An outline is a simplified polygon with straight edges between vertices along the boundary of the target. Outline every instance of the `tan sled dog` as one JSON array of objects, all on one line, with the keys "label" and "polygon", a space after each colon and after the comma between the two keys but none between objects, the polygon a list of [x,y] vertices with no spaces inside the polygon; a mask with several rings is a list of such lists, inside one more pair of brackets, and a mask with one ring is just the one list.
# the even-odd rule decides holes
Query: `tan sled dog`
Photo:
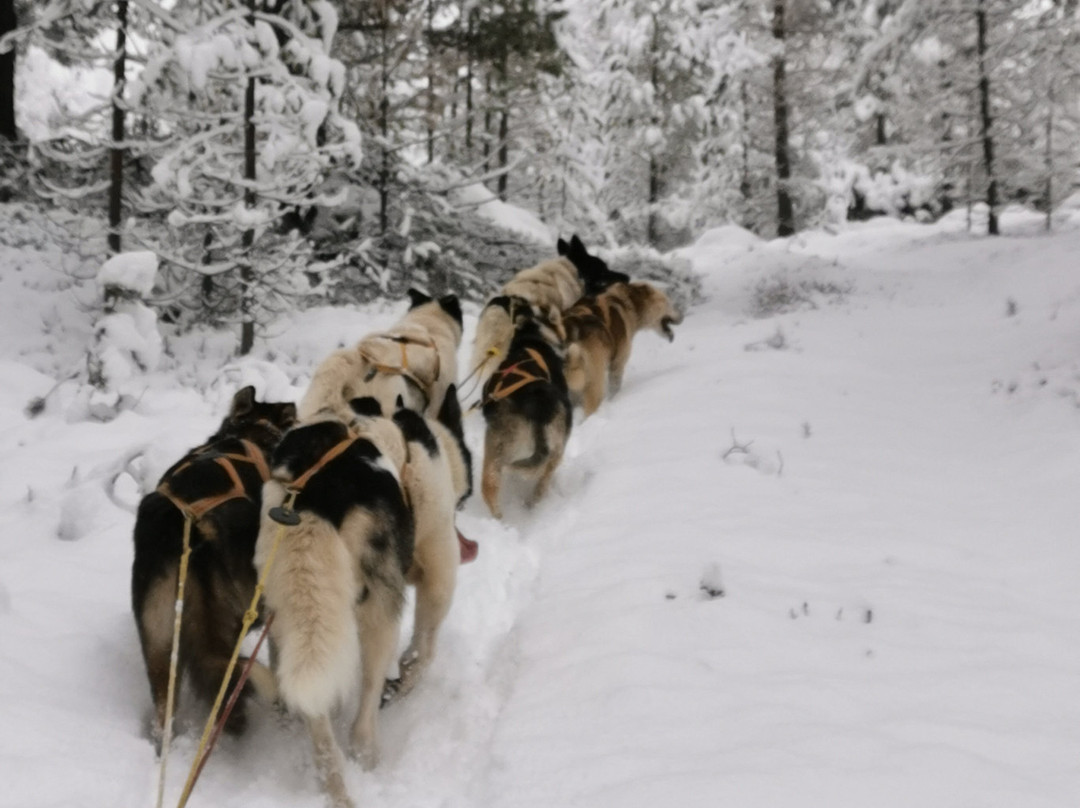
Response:
[{"label": "tan sled dog", "polygon": [[470,366],[479,377],[478,384],[482,386],[505,357],[514,333],[514,309],[523,305],[531,306],[535,314],[557,325],[560,315],[585,294],[596,294],[614,283],[628,281],[629,277],[622,273],[612,271],[601,258],[589,254],[581,240],[575,234],[568,243],[559,238],[557,245],[559,257],[520,271],[502,287],[500,294],[489,301],[479,316]]},{"label": "tan sled dog", "polygon": [[434,418],[440,410],[448,387],[457,381],[457,350],[462,336],[462,312],[456,295],[447,295],[437,300],[410,288],[410,309],[395,325],[385,331],[368,335],[355,346],[335,351],[320,363],[299,406],[299,419],[304,422],[323,410],[330,409],[346,420],[352,416],[347,402],[355,398],[369,396],[378,400],[384,412],[393,412],[399,395],[408,407]]},{"label": "tan sled dog", "polygon": [[[452,599],[460,553],[453,518],[458,503],[468,490],[468,456],[451,421],[450,428],[404,409],[385,419],[375,398],[354,400],[357,416],[347,423],[327,413],[288,432],[274,455],[273,479],[265,486],[263,520],[256,552],[256,566],[263,570],[274,542],[281,532],[276,559],[266,578],[266,602],[275,619],[271,632],[276,654],[275,671],[283,703],[306,718],[320,778],[335,808],[351,806],[344,781],[344,760],[331,726],[330,713],[352,690],[360,672],[360,703],[351,734],[352,750],[366,770],[377,763],[376,718],[380,702],[409,692],[433,656],[437,632]],[[401,660],[401,679],[388,684],[385,679],[397,645],[406,581],[418,587],[413,638]],[[292,490],[297,492],[289,511],[299,523],[283,527],[273,520]],[[455,390],[451,390],[457,420],[461,424]]]},{"label": "tan sled dog", "polygon": [[568,343],[566,377],[572,402],[582,406],[586,417],[594,413],[606,396],[619,391],[635,333],[643,329],[652,328],[670,341],[674,339],[673,326],[682,322],[682,315],[677,312],[664,292],[648,283],[637,282],[615,284],[602,294],[581,300],[565,314],[563,321]]}]

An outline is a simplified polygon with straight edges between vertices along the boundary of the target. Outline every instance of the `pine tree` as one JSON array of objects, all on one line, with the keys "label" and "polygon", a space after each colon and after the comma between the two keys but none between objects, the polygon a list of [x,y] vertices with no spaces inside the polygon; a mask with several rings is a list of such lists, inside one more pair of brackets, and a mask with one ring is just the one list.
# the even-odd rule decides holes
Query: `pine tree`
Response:
[{"label": "pine tree", "polygon": [[310,243],[286,224],[297,207],[334,202],[320,197],[320,186],[332,168],[359,163],[359,129],[339,114],[338,102],[345,85],[345,68],[327,54],[337,18],[330,3],[283,2],[268,12],[250,0],[243,16],[225,5],[210,8],[215,14],[175,37],[149,60],[130,98],[131,107],[159,120],[168,142],[152,169],[153,183],[147,195],[169,210],[166,232],[147,232],[146,238],[169,265],[174,284],[193,289],[195,279],[201,298],[183,297],[205,317],[241,322],[240,354],[251,350],[256,326],[270,313],[290,306],[311,287],[306,271],[311,255]]}]

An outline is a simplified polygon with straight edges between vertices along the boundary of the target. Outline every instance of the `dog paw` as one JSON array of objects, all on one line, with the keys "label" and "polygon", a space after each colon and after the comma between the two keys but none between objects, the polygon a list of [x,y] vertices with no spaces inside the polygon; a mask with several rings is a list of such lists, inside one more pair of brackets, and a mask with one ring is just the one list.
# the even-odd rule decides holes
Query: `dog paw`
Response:
[{"label": "dog paw", "polygon": [[390,679],[386,680],[381,698],[380,707],[386,707],[394,701],[398,699],[401,694],[402,678]]},{"label": "dog paw", "polygon": [[353,756],[360,765],[363,771],[369,772],[375,769],[378,764],[380,758],[380,754],[376,744],[372,743],[362,743],[353,745]]}]

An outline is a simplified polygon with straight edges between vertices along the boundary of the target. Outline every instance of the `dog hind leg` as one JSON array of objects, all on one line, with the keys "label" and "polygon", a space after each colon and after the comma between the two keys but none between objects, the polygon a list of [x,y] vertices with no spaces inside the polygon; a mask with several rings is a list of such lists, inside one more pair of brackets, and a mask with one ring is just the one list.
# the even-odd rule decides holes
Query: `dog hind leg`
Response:
[{"label": "dog hind leg", "polygon": [[[194,688],[201,698],[212,703],[216,697],[228,667],[232,652],[242,626],[242,610],[233,606],[221,590],[222,580],[215,580],[215,573],[204,570],[188,577],[185,612],[182,635],[183,645],[187,652],[187,664]],[[246,700],[258,682],[262,682],[262,673],[257,673],[255,679],[246,684],[225,726],[227,732],[234,735],[241,734],[247,727]],[[230,679],[227,692],[231,693],[239,679],[246,658],[240,657]]]},{"label": "dog hind leg", "polygon": [[391,588],[369,580],[369,589],[362,603],[356,607],[361,650],[362,670],[359,708],[352,728],[352,749],[365,771],[373,769],[378,763],[377,716],[389,668],[396,650],[400,629],[401,593],[395,593]]},{"label": "dog hind leg", "polygon": [[384,702],[405,696],[411,691],[434,657],[438,631],[450,608],[456,583],[456,568],[459,562],[459,550],[456,539],[456,533],[451,525],[451,537],[439,541],[437,536],[439,555],[433,550],[423,564],[410,571],[410,582],[415,584],[417,594],[412,638],[399,663],[400,679],[393,688],[388,688],[384,696]]},{"label": "dog hind leg", "polygon": [[542,466],[534,488],[526,503],[529,508],[534,507],[546,493],[554,473],[562,459],[565,447],[566,435],[562,424],[553,421],[544,428],[549,449],[546,459]]},{"label": "dog hind leg", "polygon": [[342,752],[334,737],[332,726],[328,715],[305,717],[309,732],[312,740],[314,761],[323,787],[330,800],[331,808],[353,808],[353,803],[348,795],[344,779],[344,761]]}]

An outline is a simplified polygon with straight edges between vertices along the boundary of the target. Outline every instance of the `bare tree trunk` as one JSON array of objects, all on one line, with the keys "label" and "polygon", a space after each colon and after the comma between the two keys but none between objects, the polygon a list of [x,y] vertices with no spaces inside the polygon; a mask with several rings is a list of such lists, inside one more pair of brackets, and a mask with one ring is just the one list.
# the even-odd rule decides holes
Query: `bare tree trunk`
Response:
[{"label": "bare tree trunk", "polygon": [[795,233],[793,205],[790,193],[789,184],[791,173],[786,84],[786,56],[784,52],[784,44],[786,37],[785,12],[785,0],[774,0],[774,10],[772,28],[773,37],[779,42],[779,52],[773,64],[774,117],[775,125],[775,160],[777,179],[777,235],[781,238]]},{"label": "bare tree trunk", "polygon": [[467,27],[467,55],[466,78],[466,101],[465,151],[467,163],[472,160],[474,111],[473,90],[474,68],[474,37],[476,8],[469,11]]},{"label": "bare tree trunk", "polygon": [[750,171],[750,141],[749,130],[750,122],[749,99],[747,89],[747,83],[745,80],[741,82],[740,91],[742,125],[740,134],[741,142],[741,162],[740,193],[745,203],[748,203],[751,195],[752,185]]},{"label": "bare tree trunk", "polygon": [[[660,194],[660,165],[655,153],[650,150],[649,159],[648,194],[648,212],[646,226],[646,240],[649,245],[655,247],[658,239],[658,219],[656,209]],[[650,46],[650,78],[654,88],[660,86],[658,65],[659,57],[659,23],[654,13],[652,23],[652,36]],[[661,123],[655,112],[650,123],[656,127]]]},{"label": "bare tree trunk", "polygon": [[484,135],[482,151],[483,157],[483,175],[490,173],[490,166],[489,159],[491,147],[491,86],[491,73],[489,69],[485,76],[485,95],[484,102],[485,106],[484,117]]},{"label": "bare tree trunk", "polygon": [[509,106],[506,67],[505,61],[500,67],[499,76],[500,97],[501,105],[500,114],[498,155],[500,174],[497,181],[497,190],[498,198],[503,201],[507,201],[508,175],[508,130]]},{"label": "bare tree trunk", "polygon": [[[243,232],[242,243],[245,252],[241,266],[241,313],[242,317],[240,355],[246,355],[251,351],[254,341],[254,302],[253,297],[254,269],[251,251],[255,238],[255,232],[252,227]],[[244,193],[245,206],[249,211],[256,206],[256,195],[254,187],[256,176],[256,133],[254,125],[256,81],[254,76],[249,76],[245,90],[244,125],[244,176],[247,182]],[[248,0],[249,22],[254,25],[255,0]]]},{"label": "bare tree trunk", "polygon": [[1045,229],[1048,232],[1052,230],[1052,217],[1054,206],[1053,201],[1053,178],[1054,168],[1053,145],[1054,109],[1055,99],[1055,85],[1051,77],[1048,86],[1045,163],[1046,172],[1045,195],[1046,212]]},{"label": "bare tree trunk", "polygon": [[979,80],[979,96],[981,131],[984,167],[988,178],[987,197],[987,204],[989,208],[988,225],[988,235],[999,235],[998,210],[998,186],[994,163],[994,146],[991,132],[993,123],[991,110],[989,78],[986,65],[987,41],[987,20],[984,0],[977,0],[976,14],[978,34],[977,45]]},{"label": "bare tree trunk", "polygon": [[381,154],[381,165],[379,175],[379,186],[380,208],[379,214],[380,234],[385,235],[388,229],[389,165],[388,137],[389,133],[389,61],[387,44],[389,19],[385,1],[381,6],[381,24],[380,28],[381,40],[380,52],[381,76],[381,97],[379,106],[380,124],[380,132],[382,137]]},{"label": "bare tree trunk", "polygon": [[[0,54],[0,136],[12,141],[16,140],[18,135],[15,121],[14,88],[16,53],[13,42],[12,47],[6,53]],[[0,38],[17,28],[17,20],[13,0],[0,0]]]},{"label": "bare tree trunk", "polygon": [[433,34],[434,0],[427,0],[427,29],[429,48],[427,64],[427,94],[426,103],[427,161],[429,165],[434,162],[435,125],[435,99],[434,38]]},{"label": "bare tree trunk", "polygon": [[110,163],[110,178],[108,215],[109,219],[108,246],[111,253],[115,254],[120,252],[122,247],[121,234],[124,149],[123,143],[125,136],[125,111],[122,105],[126,76],[126,32],[128,21],[128,0],[119,0],[117,7],[118,20],[114,66],[114,82],[112,100],[112,144],[109,149]]},{"label": "bare tree trunk", "polygon": [[658,224],[655,206],[659,198],[660,181],[658,161],[654,155],[650,154],[649,161],[649,182],[648,201],[649,207],[647,221],[647,230],[646,237],[648,245],[656,247],[658,238]]}]

